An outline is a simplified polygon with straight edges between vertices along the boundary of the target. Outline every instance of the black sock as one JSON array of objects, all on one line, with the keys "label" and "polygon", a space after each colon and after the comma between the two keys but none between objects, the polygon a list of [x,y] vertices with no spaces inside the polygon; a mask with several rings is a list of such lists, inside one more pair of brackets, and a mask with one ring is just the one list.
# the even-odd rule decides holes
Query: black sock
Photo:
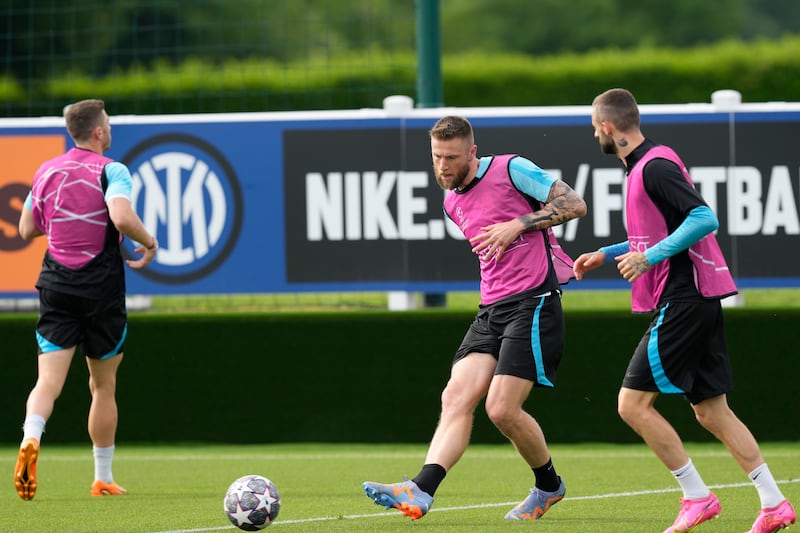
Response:
[{"label": "black sock", "polygon": [[437,464],[425,464],[417,476],[412,479],[419,488],[431,496],[433,496],[438,487],[445,477],[447,472],[446,472],[445,468]]},{"label": "black sock", "polygon": [[560,478],[556,472],[551,459],[550,459],[542,467],[532,468],[532,470],[535,476],[535,487],[547,492],[553,492],[557,491],[560,485]]}]

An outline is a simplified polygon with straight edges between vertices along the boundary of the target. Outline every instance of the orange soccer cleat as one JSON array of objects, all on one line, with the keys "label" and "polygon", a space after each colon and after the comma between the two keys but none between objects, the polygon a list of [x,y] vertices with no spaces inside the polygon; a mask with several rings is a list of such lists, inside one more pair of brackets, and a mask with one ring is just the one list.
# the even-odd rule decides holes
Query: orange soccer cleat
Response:
[{"label": "orange soccer cleat", "polygon": [[117,495],[121,495],[128,494],[126,490],[115,482],[106,483],[101,480],[95,480],[91,487],[91,495],[94,496]]},{"label": "orange soccer cleat", "polygon": [[19,453],[15,469],[14,478],[16,489],[19,496],[24,500],[33,500],[37,487],[36,469],[39,452],[39,443],[35,438],[29,437],[23,441],[20,447]]}]

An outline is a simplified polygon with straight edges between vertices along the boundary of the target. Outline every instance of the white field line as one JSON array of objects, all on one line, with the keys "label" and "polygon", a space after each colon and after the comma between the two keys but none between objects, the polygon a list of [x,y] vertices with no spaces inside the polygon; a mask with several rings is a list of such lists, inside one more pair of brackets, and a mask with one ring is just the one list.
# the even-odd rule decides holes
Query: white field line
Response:
[{"label": "white field line", "polygon": [[[397,517],[397,512],[385,512],[353,515],[343,515],[302,519],[286,520],[279,520],[270,526],[270,530],[276,526],[308,523],[347,520],[356,520],[370,518]],[[596,500],[614,498],[623,498],[647,495],[680,492],[680,488],[671,488],[667,489],[657,489],[611,493],[570,497],[564,501]],[[464,506],[433,508],[428,512],[448,512],[487,508],[514,506],[518,501],[511,502],[487,503]],[[184,529],[163,531],[156,533],[194,533],[235,529],[233,525],[217,527]],[[752,487],[752,483],[747,482],[740,483],[709,485],[709,489],[724,489],[731,488]],[[800,478],[790,480],[778,480],[777,484],[789,484],[800,483]]]},{"label": "white field line", "polygon": [[[355,459],[360,461],[371,460],[414,459],[424,458],[425,452],[374,453],[366,450],[362,452],[318,453],[241,453],[224,455],[225,461],[246,460],[301,461],[318,460],[322,461]],[[115,455],[115,461],[170,461],[215,461],[220,460],[221,454],[142,454],[118,449]],[[589,460],[621,458],[650,458],[655,457],[649,449],[638,451],[579,452],[571,451],[559,451],[555,448],[552,454],[560,460],[571,459],[585,459]],[[519,455],[512,451],[506,452],[468,452],[463,456],[462,461],[479,459],[506,460],[519,460]],[[93,462],[90,447],[86,453],[66,456],[62,455],[50,456],[42,454],[39,460],[57,462]],[[714,457],[727,458],[731,455],[722,447],[720,450],[704,451],[694,451],[689,454],[693,457]],[[771,457],[795,457],[800,455],[800,446],[797,451],[767,452],[763,454],[767,460]],[[13,459],[16,459],[17,451],[13,450]]]}]

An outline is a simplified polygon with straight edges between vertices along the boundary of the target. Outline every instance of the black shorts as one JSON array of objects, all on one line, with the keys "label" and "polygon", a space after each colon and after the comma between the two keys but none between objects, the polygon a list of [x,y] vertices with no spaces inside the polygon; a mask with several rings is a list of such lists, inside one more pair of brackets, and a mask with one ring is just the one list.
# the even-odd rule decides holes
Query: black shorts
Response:
[{"label": "black shorts", "polygon": [[127,330],[127,314],[124,294],[107,300],[89,299],[41,288],[39,292],[40,312],[36,329],[39,354],[81,345],[83,354],[91,359],[104,359],[117,355],[123,351]]},{"label": "black shorts", "polygon": [[509,298],[481,308],[472,323],[455,355],[454,363],[471,353],[486,353],[494,356],[498,360],[495,374],[510,375],[533,381],[535,386],[554,387],[556,373],[562,357],[564,345],[564,323],[559,290],[536,296],[532,293]]},{"label": "black shorts", "polygon": [[725,337],[722,308],[719,300],[706,300],[701,302],[670,302],[657,309],[649,328],[637,347],[627,369],[622,386],[634,390],[683,394],[693,405],[706,399],[730,392],[732,388],[732,375]]}]

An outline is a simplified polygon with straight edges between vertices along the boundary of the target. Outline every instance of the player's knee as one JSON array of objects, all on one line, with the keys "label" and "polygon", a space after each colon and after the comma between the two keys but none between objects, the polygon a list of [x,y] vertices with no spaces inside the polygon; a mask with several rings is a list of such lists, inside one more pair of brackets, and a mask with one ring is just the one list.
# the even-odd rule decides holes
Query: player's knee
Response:
[{"label": "player's knee", "polygon": [[712,433],[717,434],[723,425],[727,413],[715,411],[699,409],[695,409],[695,417],[699,424]]},{"label": "player's knee", "polygon": [[630,425],[631,425],[642,416],[642,409],[636,404],[622,400],[618,402],[617,410],[618,414],[623,421]]},{"label": "player's knee", "polygon": [[54,400],[59,397],[63,389],[64,381],[59,379],[49,379],[40,377],[37,381],[31,393],[32,396],[47,398]]},{"label": "player's knee", "polygon": [[505,433],[505,430],[513,425],[520,411],[519,406],[514,405],[510,405],[504,402],[491,402],[487,401],[486,406],[486,413],[491,422],[498,428]]},{"label": "player's knee", "polygon": [[89,390],[92,395],[109,395],[113,396],[115,394],[116,384],[116,379],[112,377],[112,378],[97,379],[96,377],[90,375],[89,382]]},{"label": "player's knee", "polygon": [[471,412],[475,409],[483,394],[457,384],[451,381],[445,388],[441,396],[442,413],[452,413]]},{"label": "player's knee", "polygon": [[716,398],[693,405],[696,421],[709,431],[716,434],[724,428],[737,420],[733,412],[725,401]]}]

